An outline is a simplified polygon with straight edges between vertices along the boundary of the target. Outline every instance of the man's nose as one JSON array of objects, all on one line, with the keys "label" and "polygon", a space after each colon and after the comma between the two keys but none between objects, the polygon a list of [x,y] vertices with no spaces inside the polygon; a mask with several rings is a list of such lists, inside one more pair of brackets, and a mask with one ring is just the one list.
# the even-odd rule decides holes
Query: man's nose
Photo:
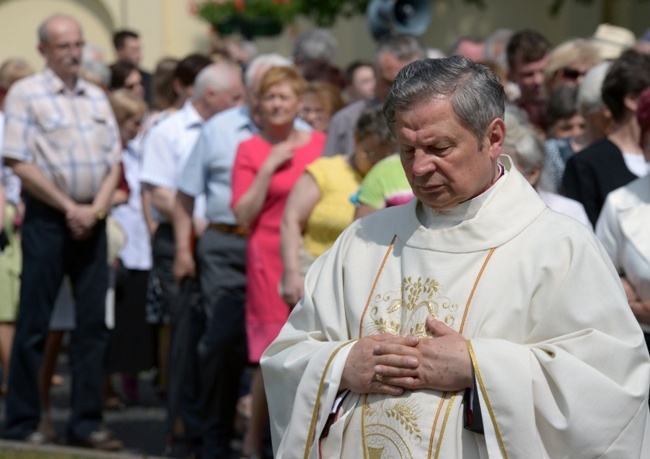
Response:
[{"label": "man's nose", "polygon": [[422,150],[416,150],[414,154],[413,163],[413,171],[414,175],[419,176],[425,175],[435,170],[436,169],[434,160],[432,155],[427,154]]}]

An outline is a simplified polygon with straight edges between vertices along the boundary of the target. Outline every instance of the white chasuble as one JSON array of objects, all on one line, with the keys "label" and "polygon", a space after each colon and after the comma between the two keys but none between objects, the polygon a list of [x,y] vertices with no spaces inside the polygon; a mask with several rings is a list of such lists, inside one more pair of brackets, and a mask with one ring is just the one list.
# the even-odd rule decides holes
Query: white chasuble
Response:
[{"label": "white chasuble", "polygon": [[[428,339],[432,336],[426,329],[425,320],[430,315],[444,322],[456,331],[463,332],[464,322],[471,307],[471,296],[493,251],[483,251],[466,254],[439,253],[434,255],[436,262],[431,264],[429,258],[418,256],[419,249],[406,246],[397,237],[388,250],[386,260],[376,277],[375,289],[370,293],[368,304],[361,319],[360,337],[383,333],[390,333],[403,336],[413,335]],[[450,435],[444,443],[455,451],[463,451],[461,435],[463,420],[461,406],[463,393],[444,393],[432,390],[408,391],[400,397],[370,394],[357,401],[356,409],[361,411],[359,418],[363,424],[357,428],[348,428],[343,438],[344,443],[354,443],[346,439],[346,435],[358,435],[359,430],[363,432],[363,446],[369,458],[417,458],[438,456],[443,436]]]},{"label": "white chasuble", "polygon": [[[650,362],[641,331],[629,309],[615,270],[588,227],[548,209],[506,157],[500,158],[507,172],[488,192],[448,211],[436,213],[416,202],[380,211],[354,223],[343,233],[330,251],[317,259],[305,279],[305,295],[261,360],[270,412],[274,450],[277,458],[363,458],[367,459],[426,458],[549,458],[640,457],[647,433],[647,394],[650,383]],[[416,335],[429,340],[424,320],[431,314],[467,338],[477,383],[473,391],[480,397],[485,436],[463,429],[464,391],[408,390],[401,396],[348,393],[332,415],[346,358],[356,339],[385,332],[403,336]]]}]

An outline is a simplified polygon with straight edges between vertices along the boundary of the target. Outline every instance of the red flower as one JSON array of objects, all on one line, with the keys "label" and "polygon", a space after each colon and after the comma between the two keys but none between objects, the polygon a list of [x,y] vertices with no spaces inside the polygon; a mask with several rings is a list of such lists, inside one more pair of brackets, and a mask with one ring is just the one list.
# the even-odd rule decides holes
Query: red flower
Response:
[{"label": "red flower", "polygon": [[245,7],[245,0],[234,0],[234,5],[237,10],[237,11],[241,12],[244,11]]}]

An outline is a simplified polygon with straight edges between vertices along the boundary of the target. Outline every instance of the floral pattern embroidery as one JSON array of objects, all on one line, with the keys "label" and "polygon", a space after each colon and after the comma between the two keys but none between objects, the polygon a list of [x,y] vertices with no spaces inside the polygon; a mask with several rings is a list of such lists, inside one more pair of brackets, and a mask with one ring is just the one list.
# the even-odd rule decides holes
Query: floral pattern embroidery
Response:
[{"label": "floral pattern embroidery", "polygon": [[430,315],[445,322],[449,327],[453,327],[456,319],[455,314],[458,310],[458,305],[442,294],[441,283],[434,279],[410,276],[402,279],[402,289],[374,295],[370,311],[370,317],[374,323],[372,333],[389,333],[402,336],[414,335],[420,337],[432,337],[426,329],[425,320]]}]

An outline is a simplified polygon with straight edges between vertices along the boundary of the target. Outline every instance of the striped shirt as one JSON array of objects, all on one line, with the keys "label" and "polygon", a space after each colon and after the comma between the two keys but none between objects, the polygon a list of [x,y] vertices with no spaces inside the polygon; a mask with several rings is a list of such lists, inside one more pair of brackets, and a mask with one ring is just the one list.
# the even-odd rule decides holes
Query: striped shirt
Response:
[{"label": "striped shirt", "polygon": [[75,201],[81,203],[91,202],[113,166],[120,160],[121,147],[117,125],[110,105],[103,90],[79,78],[73,90],[69,90],[50,68],[44,71],[16,82],[11,88],[5,102],[5,129],[2,150],[2,157],[35,164],[53,184]]}]

